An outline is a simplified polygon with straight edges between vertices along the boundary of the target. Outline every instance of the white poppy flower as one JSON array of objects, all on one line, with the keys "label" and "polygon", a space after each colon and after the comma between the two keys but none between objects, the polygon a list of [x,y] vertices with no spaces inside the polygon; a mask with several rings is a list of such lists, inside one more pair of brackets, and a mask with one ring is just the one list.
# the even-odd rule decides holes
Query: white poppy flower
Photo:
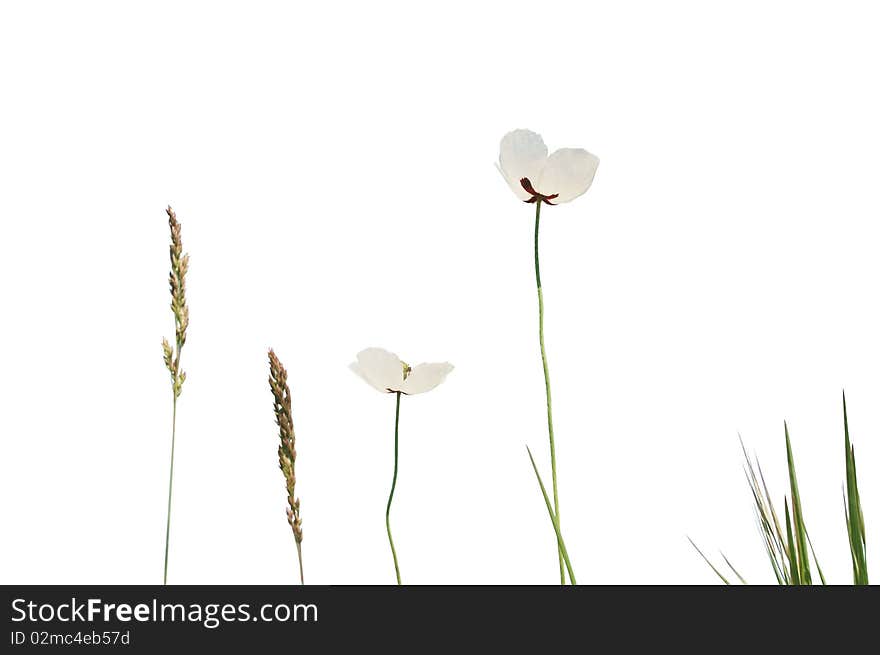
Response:
[{"label": "white poppy flower", "polygon": [[405,395],[412,395],[427,392],[442,383],[454,367],[447,362],[441,363],[422,363],[412,368],[392,353],[380,348],[368,348],[357,354],[357,361],[350,364],[350,368],[372,386],[381,392],[388,393],[400,392]]},{"label": "white poppy flower", "polygon": [[571,201],[586,192],[591,185],[599,163],[599,158],[583,149],[563,148],[548,155],[548,149],[540,135],[526,129],[517,129],[505,135],[501,141],[498,168],[512,190],[522,200],[529,203],[542,202],[552,205]]}]

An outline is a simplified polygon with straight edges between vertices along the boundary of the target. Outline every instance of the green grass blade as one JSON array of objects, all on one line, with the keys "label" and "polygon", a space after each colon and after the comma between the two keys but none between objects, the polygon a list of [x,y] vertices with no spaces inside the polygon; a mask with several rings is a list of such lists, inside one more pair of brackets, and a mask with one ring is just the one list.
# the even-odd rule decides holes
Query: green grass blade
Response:
[{"label": "green grass blade", "polygon": [[731,584],[727,578],[719,571],[693,541],[690,537],[686,537],[693,547],[699,554],[706,563],[712,570],[722,581],[726,586]]},{"label": "green grass blade", "polygon": [[850,438],[848,426],[848,417],[844,392],[843,399],[846,481],[844,497],[846,505],[846,522],[852,560],[854,584],[859,585],[868,584],[864,522],[858,489],[854,450]]},{"label": "green grass blade", "polygon": [[868,585],[867,560],[865,525],[858,487],[857,476],[857,470],[854,449],[854,445],[850,450],[851,454],[853,477],[853,482],[855,501],[859,523],[858,528],[858,535],[860,539],[861,571],[861,580],[860,584]]},{"label": "green grass blade", "polygon": [[776,549],[772,532],[765,519],[757,508],[755,508],[756,522],[769,560],[778,585],[783,585],[787,584],[787,573],[785,569],[784,556],[779,555],[780,551]]},{"label": "green grass blade", "polygon": [[849,546],[851,557],[854,584],[858,584],[857,582],[860,578],[859,569],[857,563],[857,556],[854,541],[852,537],[852,525],[849,516],[848,503],[845,486],[842,490],[843,507],[849,541]]},{"label": "green grass blade", "polygon": [[856,458],[855,460],[854,445],[851,449],[854,494],[856,499],[856,504],[858,508],[859,526],[859,533],[863,543],[865,540],[865,525],[860,498],[860,494],[858,488],[857,475]]},{"label": "green grass blade", "polygon": [[805,530],[807,539],[813,558],[814,562],[816,565],[817,571],[821,581],[822,585],[827,585],[827,583],[818,560],[815,553],[812,542],[806,529]]},{"label": "green grass blade", "polygon": [[786,566],[787,556],[781,529],[758,459],[754,457],[754,464],[746,449],[740,436],[740,443],[745,461],[744,469],[753,499],[758,524],[770,563],[777,581],[781,585],[790,583],[789,575]]},{"label": "green grass blade", "polygon": [[764,542],[766,551],[772,567],[778,585],[786,585],[787,581],[784,568],[780,569],[780,564],[778,563],[774,553],[771,548],[769,541],[765,538]]},{"label": "green grass blade", "polygon": [[[784,569],[784,562],[788,555],[785,544],[785,537],[771,498],[760,463],[756,457],[756,463],[758,470],[764,495],[773,521],[773,536],[777,550],[780,554],[780,564],[782,564]],[[786,584],[790,584],[790,579],[788,579]]]},{"label": "green grass blade", "polygon": [[797,551],[798,576],[801,584],[811,584],[811,578],[806,534],[794,462],[787,423],[785,423],[785,438],[791,497],[792,521]]},{"label": "green grass blade", "polygon": [[788,546],[790,575],[791,585],[800,585],[800,572],[797,560],[797,553],[792,534],[792,530],[788,502],[787,497],[784,502],[784,510]]},{"label": "green grass blade", "polygon": [[555,532],[560,546],[571,584],[576,585],[576,580],[559,526],[557,519],[553,511],[552,505],[530,450],[527,445],[527,451],[536,476]]},{"label": "green grass blade", "polygon": [[727,565],[743,585],[747,585],[748,583],[746,581],[739,573],[724,554],[722,551],[721,556]]}]

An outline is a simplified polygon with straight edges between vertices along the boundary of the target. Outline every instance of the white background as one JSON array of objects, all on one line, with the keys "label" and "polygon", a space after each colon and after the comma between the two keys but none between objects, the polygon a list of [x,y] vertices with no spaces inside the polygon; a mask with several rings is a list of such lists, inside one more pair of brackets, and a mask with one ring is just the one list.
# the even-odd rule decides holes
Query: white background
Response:
[{"label": "white background", "polygon": [[602,158],[593,188],[570,205],[548,208],[542,222],[542,271],[558,445],[562,525],[580,583],[715,583],[713,575],[686,542],[689,534],[714,555],[721,547],[752,583],[773,580],[753,522],[736,433],[759,453],[778,503],[786,492],[782,419],[789,419],[809,530],[829,579],[851,579],[840,489],[844,478],[840,392],[846,387],[869,536],[869,560],[880,566],[880,404],[878,176],[880,172],[877,18],[869,2],[506,2],[184,3],[5,2],[0,13],[0,278],[2,282],[0,405],[2,528],[0,578],[5,583],[159,583],[162,573],[171,409],[170,379],[162,363],[160,338],[174,335],[168,295],[166,203],[176,208],[192,260],[188,286],[191,326],[182,361],[188,377],[180,402],[169,580],[174,583],[293,583],[296,577],[267,378],[266,350],[272,345],[289,369],[293,389],[306,580],[313,583],[392,583],[393,571],[383,522],[391,475],[394,398],[375,392],[345,368],[359,349],[376,344],[412,362],[450,360],[457,368],[439,389],[401,403],[401,473],[391,518],[405,583],[554,583],[556,564],[552,531],[525,452],[527,442],[550,478],[532,260],[533,207],[517,201],[493,166],[502,134],[520,126],[541,132],[550,147],[585,147]]}]

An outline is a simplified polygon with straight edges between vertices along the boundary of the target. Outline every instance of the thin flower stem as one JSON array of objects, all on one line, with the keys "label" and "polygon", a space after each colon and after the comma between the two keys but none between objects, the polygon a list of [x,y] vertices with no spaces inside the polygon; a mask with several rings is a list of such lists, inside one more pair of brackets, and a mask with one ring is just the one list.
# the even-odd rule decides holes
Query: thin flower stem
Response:
[{"label": "thin flower stem", "polygon": [[169,479],[168,502],[167,510],[166,529],[165,552],[164,565],[163,584],[167,584],[168,559],[169,551],[170,525],[172,497],[174,459],[174,452],[176,432],[176,417],[177,395],[175,394],[173,400],[172,429],[172,438]]},{"label": "thin flower stem", "polygon": [[303,563],[302,558],[301,544],[298,540],[296,543],[297,553],[299,565],[299,570],[301,585],[305,585],[304,584]]},{"label": "thin flower stem", "polygon": [[390,525],[390,511],[393,497],[396,485],[398,470],[398,434],[400,402],[401,398],[401,392],[397,391],[396,396],[395,428],[394,443],[394,466],[393,479],[386,509],[386,528],[393,558],[397,582],[401,586],[401,578],[399,569],[397,556],[393,540]]},{"label": "thin flower stem", "polygon": [[[552,405],[549,373],[544,340],[544,308],[542,286],[540,276],[539,249],[539,235],[540,213],[542,203],[539,198],[536,202],[536,212],[534,241],[535,271],[539,310],[539,338],[545,384],[549,441],[550,447],[553,500],[553,511],[557,524],[560,520],[558,491],[557,484],[556,456],[552,417]],[[557,538],[557,546],[558,560],[561,584],[565,585],[566,581],[565,574],[565,564],[563,554],[564,547],[561,540]]]}]

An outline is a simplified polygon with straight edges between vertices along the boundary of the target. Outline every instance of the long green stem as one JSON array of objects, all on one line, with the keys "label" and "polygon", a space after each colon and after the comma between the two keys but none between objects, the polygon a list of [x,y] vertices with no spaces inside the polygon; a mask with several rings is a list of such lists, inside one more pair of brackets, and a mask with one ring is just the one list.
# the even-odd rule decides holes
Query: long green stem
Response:
[{"label": "long green stem", "polygon": [[386,528],[393,558],[397,582],[398,585],[402,584],[397,557],[390,526],[390,511],[393,497],[396,485],[398,470],[398,433],[401,392],[397,391],[396,396],[395,428],[394,441],[394,468],[392,484],[386,509]]},{"label": "long green stem", "polygon": [[[557,524],[560,520],[557,480],[556,456],[552,417],[552,405],[549,373],[544,340],[544,308],[542,286],[540,276],[539,249],[539,235],[540,213],[542,202],[537,199],[534,240],[535,274],[536,278],[539,312],[539,338],[545,384],[548,428],[550,450],[554,515]],[[565,566],[563,554],[564,547],[561,540],[557,538],[557,546],[558,560],[561,584],[565,585]]]},{"label": "long green stem", "polygon": [[304,585],[303,563],[302,558],[301,543],[297,540],[296,544],[299,567],[299,570],[301,585]]},{"label": "long green stem", "polygon": [[169,480],[168,499],[166,526],[165,552],[164,565],[163,584],[167,584],[168,559],[169,549],[170,527],[172,496],[175,440],[176,432],[176,414],[177,396],[175,393],[173,401],[172,434],[171,454]]}]

